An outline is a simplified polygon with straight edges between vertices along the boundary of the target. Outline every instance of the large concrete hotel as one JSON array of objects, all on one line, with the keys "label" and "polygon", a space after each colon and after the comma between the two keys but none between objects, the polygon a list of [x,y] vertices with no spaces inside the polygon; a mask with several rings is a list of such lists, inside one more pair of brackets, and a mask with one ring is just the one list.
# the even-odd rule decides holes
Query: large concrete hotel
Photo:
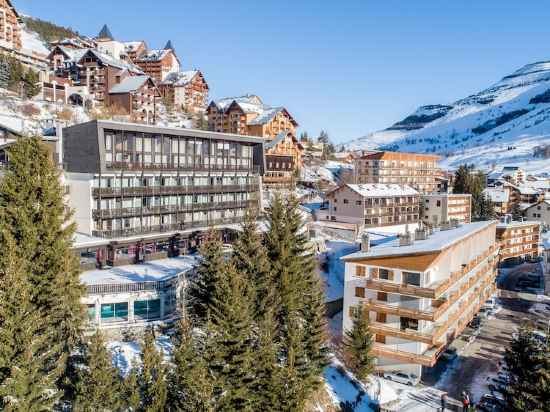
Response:
[{"label": "large concrete hotel", "polygon": [[422,366],[433,366],[446,346],[459,335],[487,298],[495,292],[495,279],[498,248],[495,243],[496,221],[485,221],[452,226],[446,225],[436,231],[418,230],[374,246],[365,237],[360,251],[345,257],[344,330],[350,329],[359,310],[369,310],[371,330],[375,333],[374,352],[379,370],[401,370],[421,376]]}]

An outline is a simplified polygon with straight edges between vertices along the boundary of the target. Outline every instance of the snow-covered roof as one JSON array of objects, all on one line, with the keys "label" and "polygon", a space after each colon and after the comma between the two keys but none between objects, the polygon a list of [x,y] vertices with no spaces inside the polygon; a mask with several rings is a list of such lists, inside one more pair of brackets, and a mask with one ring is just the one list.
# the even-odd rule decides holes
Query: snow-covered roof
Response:
[{"label": "snow-covered roof", "polygon": [[226,97],[212,102],[220,110],[226,110],[234,102],[238,103],[239,105],[243,105],[248,108],[254,106],[258,107],[259,112],[264,105],[259,97],[255,95],[243,95],[245,96],[231,97]]},{"label": "snow-covered roof", "polygon": [[356,192],[363,197],[380,197],[403,196],[413,196],[419,194],[416,190],[409,186],[405,185],[401,186],[396,184],[346,184],[347,187]]},{"label": "snow-covered roof", "polygon": [[130,52],[134,51],[138,49],[140,45],[144,44],[144,41],[129,41],[127,42],[122,42],[122,43],[124,46],[126,52]]},{"label": "snow-covered roof", "polygon": [[157,61],[161,60],[166,57],[166,55],[169,53],[173,51],[169,49],[151,49],[139,56],[138,60],[141,61]]},{"label": "snow-covered roof", "polygon": [[125,69],[138,74],[143,74],[142,69],[132,63],[117,59],[107,54],[98,51],[94,49],[84,49],[84,53],[82,55],[78,60],[80,61],[87,53],[91,53],[95,55],[98,60],[102,61],[106,65],[116,67],[121,69]]},{"label": "snow-covered roof", "polygon": [[300,149],[304,149],[302,145],[290,131],[286,130],[279,133],[278,134],[275,138],[265,143],[264,146],[265,149],[270,149],[274,147],[280,142],[284,139],[290,134]]},{"label": "snow-covered roof", "polygon": [[509,201],[509,193],[508,191],[501,188],[497,188],[490,187],[483,189],[483,195],[488,196],[490,200],[494,203],[505,203]]},{"label": "snow-covered roof", "polygon": [[107,269],[96,269],[83,272],[80,276],[80,281],[86,285],[111,284],[124,284],[140,282],[158,281],[172,278],[182,273],[192,270],[198,264],[198,256],[194,255],[186,255],[172,258],[150,261],[141,264],[127,265],[115,267]]},{"label": "snow-covered roof", "polygon": [[263,112],[259,114],[259,115],[249,122],[249,125],[260,125],[265,124],[269,122],[280,112],[285,111],[284,107],[274,107],[272,108],[265,108]]},{"label": "snow-covered roof", "polygon": [[69,61],[76,63],[77,62],[86,54],[89,49],[85,48],[86,49],[75,49],[60,45],[56,46],[59,50],[60,50],[68,57]]},{"label": "snow-covered roof", "polygon": [[85,234],[84,233],[76,232],[73,236],[73,249],[91,248],[99,246],[108,245],[111,241],[108,239],[96,237]]},{"label": "snow-covered roof", "polygon": [[[537,203],[530,203],[532,204],[526,203],[527,204],[522,203],[521,202],[520,207],[522,210],[526,210],[532,207],[538,206],[542,204],[545,204],[546,206],[550,206],[550,199],[546,199],[542,201]],[[522,209],[522,205],[526,205],[526,207]]]},{"label": "snow-covered roof", "polygon": [[399,246],[399,237],[376,246],[372,246],[368,252],[360,251],[343,257],[342,260],[351,260],[387,256],[407,255],[421,253],[437,252],[445,249],[475,233],[485,229],[496,222],[494,221],[482,221],[478,222],[467,223],[452,229],[446,230],[437,230],[426,239],[422,240],[415,240],[412,244],[404,246]]},{"label": "snow-covered roof", "polygon": [[503,229],[530,226],[536,225],[540,225],[540,222],[536,221],[530,221],[524,220],[526,221],[511,221],[507,222],[503,221],[499,221],[496,228]]},{"label": "snow-covered roof", "polygon": [[521,168],[517,166],[504,166],[502,170],[502,172],[516,172],[521,170]]},{"label": "snow-covered roof", "polygon": [[21,31],[22,52],[26,54],[32,55],[46,59],[49,54],[49,50],[37,33],[29,31],[25,26]]},{"label": "snow-covered roof", "polygon": [[150,77],[145,75],[141,75],[139,76],[130,76],[123,79],[120,83],[115,85],[110,89],[109,93],[113,94],[122,93],[127,93],[139,90],[140,87],[150,79]]},{"label": "snow-covered roof", "polygon": [[175,72],[169,73],[166,77],[160,84],[172,84],[176,87],[180,86],[184,86],[188,84],[199,72],[198,70],[190,70],[192,71]]}]

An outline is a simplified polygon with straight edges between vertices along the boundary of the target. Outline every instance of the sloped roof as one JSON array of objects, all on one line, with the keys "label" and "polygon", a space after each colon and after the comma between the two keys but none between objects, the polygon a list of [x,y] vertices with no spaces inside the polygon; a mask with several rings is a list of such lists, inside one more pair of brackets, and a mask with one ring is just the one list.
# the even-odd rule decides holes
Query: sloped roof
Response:
[{"label": "sloped roof", "polygon": [[244,110],[243,106],[247,108],[257,107],[256,112],[261,111],[261,107],[264,106],[259,96],[255,95],[246,95],[235,97],[227,97],[214,101],[210,104],[216,106],[220,110],[226,111],[234,102],[240,105]]},{"label": "sloped roof", "polygon": [[110,89],[109,93],[114,94],[123,93],[127,93],[135,91],[142,87],[144,83],[150,80],[150,77],[145,75],[138,76],[130,76],[123,79],[120,83],[115,85]]},{"label": "sloped roof", "polygon": [[67,58],[68,59],[74,63],[76,63],[86,54],[89,49],[74,49],[59,45],[54,47],[50,53],[50,55],[54,53],[57,50],[61,51]]},{"label": "sloped roof", "polygon": [[294,135],[290,131],[286,130],[281,132],[273,139],[265,143],[264,146],[265,149],[270,149],[274,147],[288,136],[290,135],[295,143],[302,149],[304,149],[302,145]]},{"label": "sloped roof", "polygon": [[363,197],[380,197],[403,196],[413,196],[420,194],[416,190],[409,186],[405,185],[401,186],[396,184],[347,184],[345,185]]},{"label": "sloped roof", "polygon": [[277,114],[278,113],[283,111],[285,109],[282,107],[274,107],[272,108],[265,108],[263,112],[261,113],[255,118],[248,123],[251,125],[259,125],[267,123],[273,119]]},{"label": "sloped roof", "polygon": [[139,47],[139,46],[143,44],[146,48],[146,43],[143,41],[127,41],[129,42],[124,42],[122,43],[124,46],[126,52],[129,52],[137,50]]},{"label": "sloped roof", "polygon": [[137,74],[143,74],[142,69],[132,63],[117,59],[107,54],[98,51],[94,49],[84,49],[85,53],[80,57],[79,62],[86,54],[91,53],[96,56],[96,58],[103,62],[106,65],[128,70]]},{"label": "sloped roof", "polygon": [[198,70],[190,70],[192,71],[177,72],[169,73],[166,77],[160,84],[172,84],[175,86],[184,86],[190,82],[196,75],[200,73]]},{"label": "sloped roof", "polygon": [[505,203],[509,201],[509,192],[500,188],[494,188],[490,187],[483,190],[483,194],[489,197],[490,200],[495,203]]},{"label": "sloped roof", "polygon": [[112,40],[114,40],[114,38],[110,30],[106,24],[104,24],[97,37],[98,38],[104,38]]},{"label": "sloped roof", "polygon": [[175,49],[171,41],[172,40],[168,40],[168,41],[164,47],[165,50],[171,50],[175,52]]}]

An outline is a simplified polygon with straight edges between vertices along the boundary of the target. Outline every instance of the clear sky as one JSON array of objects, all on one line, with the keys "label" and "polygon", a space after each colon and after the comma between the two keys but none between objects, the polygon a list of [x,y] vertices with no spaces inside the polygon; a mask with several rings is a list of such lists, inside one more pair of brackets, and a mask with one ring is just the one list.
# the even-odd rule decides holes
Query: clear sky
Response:
[{"label": "clear sky", "polygon": [[115,38],[121,40],[145,40],[151,48],[163,47],[170,38],[185,69],[201,68],[211,88],[211,98],[253,93],[261,96],[265,103],[286,106],[304,130],[315,136],[324,128],[335,142],[344,141],[384,128],[408,115],[419,105],[451,102],[489,86],[524,64],[550,58],[549,26],[550,4],[547,0],[378,0],[263,0],[203,0],[199,1],[179,0],[13,0],[20,12],[76,29],[82,34],[95,36],[104,23],[108,24]]}]

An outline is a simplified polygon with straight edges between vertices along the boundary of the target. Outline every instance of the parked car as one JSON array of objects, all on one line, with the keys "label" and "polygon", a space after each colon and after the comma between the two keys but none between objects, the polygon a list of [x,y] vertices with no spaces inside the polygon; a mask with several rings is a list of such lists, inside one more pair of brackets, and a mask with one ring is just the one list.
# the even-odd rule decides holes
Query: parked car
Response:
[{"label": "parked car", "polygon": [[469,322],[468,326],[473,329],[479,329],[481,326],[481,318],[477,316],[476,316]]},{"label": "parked car", "polygon": [[396,371],[392,372],[384,372],[383,377],[389,380],[404,384],[406,385],[415,386],[420,382],[419,378],[415,374]]},{"label": "parked car", "polygon": [[449,347],[442,353],[441,358],[445,360],[451,361],[458,357],[457,349],[453,347]]},{"label": "parked car", "polygon": [[500,396],[496,396],[491,394],[484,394],[477,405],[477,409],[488,412],[505,412],[504,405],[505,407],[504,400]]},{"label": "parked car", "polygon": [[484,303],[483,307],[489,309],[494,310],[496,307],[496,301],[494,298],[490,298]]}]

